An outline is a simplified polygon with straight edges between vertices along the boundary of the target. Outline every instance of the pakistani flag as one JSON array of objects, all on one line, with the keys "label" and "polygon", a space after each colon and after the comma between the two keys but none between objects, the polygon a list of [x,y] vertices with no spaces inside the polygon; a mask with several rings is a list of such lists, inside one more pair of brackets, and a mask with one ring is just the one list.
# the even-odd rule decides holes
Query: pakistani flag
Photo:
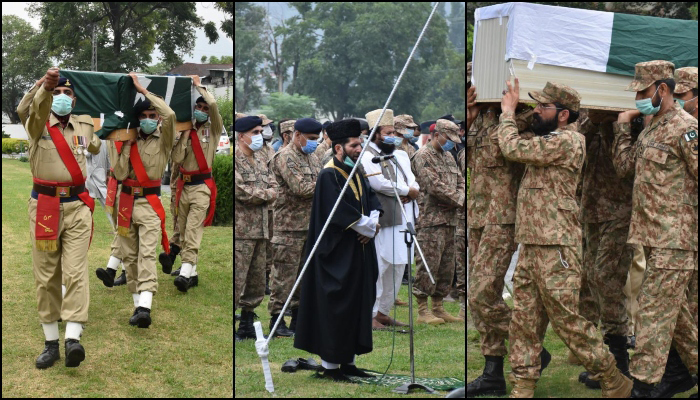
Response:
[{"label": "pakistani flag", "polygon": [[[95,132],[101,139],[105,139],[112,133],[119,134],[119,138],[123,140],[127,128],[133,131],[139,125],[137,117],[133,112],[135,105],[145,100],[145,96],[136,91],[131,77],[125,74],[61,70],[60,75],[67,78],[72,82],[77,99],[76,106],[71,112],[78,115],[91,115],[95,124]],[[139,83],[148,91],[162,97],[169,106],[176,114],[177,130],[185,130],[191,128],[192,114],[195,100],[200,94],[195,91],[190,77],[162,76],[139,76]],[[112,134],[113,140],[117,136]]]},{"label": "pakistani flag", "polygon": [[[475,38],[482,21],[495,19],[499,25],[505,28],[505,60],[512,59],[528,61],[530,69],[537,63],[615,74],[634,76],[634,67],[636,63],[657,60],[665,60],[673,62],[676,68],[698,66],[698,21],[652,17],[518,2],[499,4],[475,9]],[[490,51],[503,51],[494,44]],[[485,40],[497,40],[493,37]]]}]

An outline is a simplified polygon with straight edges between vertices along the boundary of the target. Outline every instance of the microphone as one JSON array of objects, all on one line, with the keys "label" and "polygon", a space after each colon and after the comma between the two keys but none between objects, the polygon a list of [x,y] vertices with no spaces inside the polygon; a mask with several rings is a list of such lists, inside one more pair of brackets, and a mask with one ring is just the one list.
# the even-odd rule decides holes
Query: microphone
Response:
[{"label": "microphone", "polygon": [[373,157],[371,161],[374,163],[379,163],[386,160],[393,158],[395,158],[395,155],[391,154],[393,155],[388,155]]}]

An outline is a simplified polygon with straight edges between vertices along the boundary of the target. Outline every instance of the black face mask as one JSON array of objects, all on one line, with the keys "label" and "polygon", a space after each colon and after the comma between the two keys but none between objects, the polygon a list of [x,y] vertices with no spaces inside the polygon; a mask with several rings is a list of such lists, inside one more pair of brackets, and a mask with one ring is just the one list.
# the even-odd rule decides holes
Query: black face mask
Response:
[{"label": "black face mask", "polygon": [[548,134],[554,131],[558,128],[558,122],[557,120],[558,112],[557,115],[550,120],[543,120],[540,114],[534,114],[532,123],[531,124],[531,128],[536,136],[543,136]]}]

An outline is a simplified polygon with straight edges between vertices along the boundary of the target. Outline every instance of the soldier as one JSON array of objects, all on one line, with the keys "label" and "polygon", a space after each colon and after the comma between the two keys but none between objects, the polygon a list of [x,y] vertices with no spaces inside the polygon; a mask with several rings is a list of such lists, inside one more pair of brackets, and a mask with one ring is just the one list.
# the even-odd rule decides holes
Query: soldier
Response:
[{"label": "soldier", "polygon": [[[689,283],[697,281],[697,227],[698,155],[697,120],[672,100],[676,84],[674,80],[674,64],[668,61],[656,60],[635,65],[635,78],[626,90],[637,92],[636,99],[637,110],[623,112],[618,116],[619,132],[613,145],[615,165],[619,176],[634,176],[633,208],[628,243],[643,245],[647,265],[641,291],[638,298],[639,306],[636,322],[636,348],[630,364],[630,372],[634,380],[633,397],[648,397],[663,375],[663,366],[672,344],[692,374],[698,372],[697,324],[690,312],[690,298],[697,298],[697,286]],[[652,118],[635,143],[631,145],[630,120],[641,113]]]},{"label": "soldier", "polygon": [[[169,244],[165,227],[165,213],[160,198],[160,181],[173,147],[174,133],[176,120],[174,111],[168,107],[164,100],[149,92],[141,86],[135,73],[130,72],[136,91],[146,96],[146,101],[136,104],[135,115],[139,120],[139,132],[137,136],[124,144],[114,169],[115,178],[122,181],[122,190],[119,200],[118,229],[127,279],[127,288],[132,294],[135,310],[128,324],[142,328],[149,328],[151,321],[152,298],[157,291],[156,252],[159,237],[165,253],[169,253]],[[162,126],[158,127],[158,121],[162,121]]]},{"label": "soldier", "polygon": [[[180,254],[181,246],[179,222],[179,218],[177,218],[176,196],[177,192],[177,182],[179,181],[181,164],[175,163],[172,159],[172,154],[171,152],[170,169],[170,180],[169,185],[171,190],[170,205],[171,214],[173,217],[173,234],[170,238],[170,255],[163,252],[159,254],[159,262],[163,270],[163,271],[172,270],[176,257]],[[173,150],[177,147],[179,140],[183,136],[181,131],[176,132],[175,144]],[[181,267],[170,273],[173,276],[179,276]],[[196,106],[200,106],[198,103]]]},{"label": "soldier", "polygon": [[674,97],[679,104],[685,111],[694,116],[697,121],[698,115],[698,67],[686,67],[677,69],[675,72],[676,87],[674,93]]},{"label": "soldier", "polygon": [[614,356],[604,347],[594,325],[576,313],[581,270],[581,229],[578,217],[578,206],[575,199],[577,185],[585,158],[585,143],[582,135],[567,128],[578,119],[580,97],[574,89],[564,85],[548,82],[543,91],[531,92],[530,97],[537,101],[532,129],[537,137],[526,139],[520,138],[514,116],[519,97],[519,81],[516,77],[514,91],[507,81],[508,92],[503,97],[498,138],[499,146],[505,159],[526,164],[525,174],[518,192],[515,240],[521,247],[518,263],[513,277],[514,305],[509,331],[510,357],[514,380],[511,397],[533,397],[536,383],[540,376],[540,356],[542,342],[536,331],[542,319],[549,319],[555,332],[582,362],[586,369],[600,379],[604,397],[628,397],[633,383],[616,368]]},{"label": "soldier", "polygon": [[[253,322],[253,310],[263,301],[265,286],[265,267],[266,263],[265,242],[269,238],[268,227],[268,207],[277,197],[277,185],[270,173],[264,158],[259,152],[263,145],[262,132],[262,119],[255,116],[241,117],[234,123],[237,139],[235,150],[235,269],[235,310],[241,303],[242,309],[240,325],[235,335],[236,341],[256,338]],[[241,297],[245,287],[246,297]]]},{"label": "soldier", "polygon": [[[271,280],[271,293],[268,309],[271,315],[270,330],[274,326],[304,263],[304,253],[311,209],[311,204],[315,189],[317,175],[321,168],[317,152],[317,141],[322,125],[313,118],[301,118],[294,123],[294,134],[290,145],[275,154],[270,163],[270,169],[278,185],[278,197],[274,205],[274,235],[271,240],[274,258]],[[296,327],[299,299],[296,291],[289,306],[292,313],[291,328],[287,328],[283,316],[274,336],[292,336]]]},{"label": "soldier", "polygon": [[282,119],[279,123],[279,132],[281,140],[279,140],[273,144],[273,148],[275,152],[279,152],[281,148],[286,147],[291,140],[291,137],[294,131],[293,127],[296,120],[292,119]]},{"label": "soldier", "polygon": [[[463,209],[458,209],[457,216],[458,221],[455,233],[456,274],[457,276],[457,282],[456,287],[460,295],[460,311],[459,316],[464,319],[465,317],[465,270],[466,262],[465,258],[466,252],[466,247],[465,229],[466,223],[465,219],[466,213],[466,201]],[[466,180],[466,151],[463,147],[458,156],[462,175]],[[462,122],[460,131],[462,139],[464,139],[464,122]]]},{"label": "soldier", "polygon": [[[40,369],[49,368],[60,358],[58,320],[66,321],[65,344],[65,367],[77,367],[85,358],[85,350],[79,342],[83,328],[88,319],[89,295],[87,254],[91,241],[94,201],[85,189],[87,153],[98,154],[101,144],[99,139],[93,132],[92,118],[87,115],[78,116],[70,113],[76,104],[76,88],[69,79],[59,76],[58,68],[52,67],[46,74],[24,97],[18,106],[17,111],[29,136],[29,159],[33,180],[33,187],[28,204],[33,268],[39,317],[46,338],[44,350],[36,360],[36,367]],[[65,281],[66,293],[62,300],[61,279]]]},{"label": "soldier", "polygon": [[[446,322],[464,322],[462,318],[452,316],[443,309],[442,300],[449,292],[453,279],[455,267],[454,248],[456,217],[456,209],[464,206],[465,194],[465,181],[449,151],[460,140],[457,125],[448,120],[438,119],[431,143],[422,147],[416,152],[411,161],[416,178],[420,186],[423,199],[422,205],[423,215],[418,222],[417,236],[436,284],[431,283],[423,265],[424,261],[418,253],[416,265],[417,271],[412,293],[417,299],[419,310],[418,323],[439,324]],[[432,311],[428,309],[427,296],[432,296]]]},{"label": "soldier", "polygon": [[418,125],[414,123],[412,116],[405,114],[404,115],[400,115],[395,118],[395,124],[394,129],[400,136],[396,139],[397,149],[405,151],[410,159],[415,154],[416,150],[411,143],[416,143],[421,131],[417,131]]},{"label": "soldier", "polygon": [[[331,146],[331,141],[326,131],[327,127],[331,125],[332,121],[327,121],[322,124],[322,126],[323,136],[322,134],[323,139],[319,145],[318,146],[315,152],[319,157],[325,153]],[[320,157],[319,159],[320,162]]]},{"label": "soldier", "polygon": [[[212,166],[220,134],[223,130],[223,123],[216,100],[201,84],[199,76],[191,75],[193,84],[201,96],[197,99],[194,112],[195,122],[194,127],[189,131],[185,131],[173,151],[173,163],[180,164],[176,198],[176,215],[179,220],[180,240],[182,245],[180,274],[173,282],[180,292],[187,292],[188,288],[198,285],[197,261],[204,227],[212,224],[215,211],[217,189],[212,176]],[[169,273],[170,269],[163,264],[163,272]]]}]

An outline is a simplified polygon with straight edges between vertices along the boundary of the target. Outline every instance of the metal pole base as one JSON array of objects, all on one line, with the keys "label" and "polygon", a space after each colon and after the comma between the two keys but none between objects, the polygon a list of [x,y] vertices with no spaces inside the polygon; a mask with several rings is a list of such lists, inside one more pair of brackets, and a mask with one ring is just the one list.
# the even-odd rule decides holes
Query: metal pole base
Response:
[{"label": "metal pole base", "polygon": [[420,389],[430,394],[438,394],[438,392],[427,386],[417,383],[408,383],[400,386],[392,390],[392,392],[402,394],[409,394],[413,390]]}]

